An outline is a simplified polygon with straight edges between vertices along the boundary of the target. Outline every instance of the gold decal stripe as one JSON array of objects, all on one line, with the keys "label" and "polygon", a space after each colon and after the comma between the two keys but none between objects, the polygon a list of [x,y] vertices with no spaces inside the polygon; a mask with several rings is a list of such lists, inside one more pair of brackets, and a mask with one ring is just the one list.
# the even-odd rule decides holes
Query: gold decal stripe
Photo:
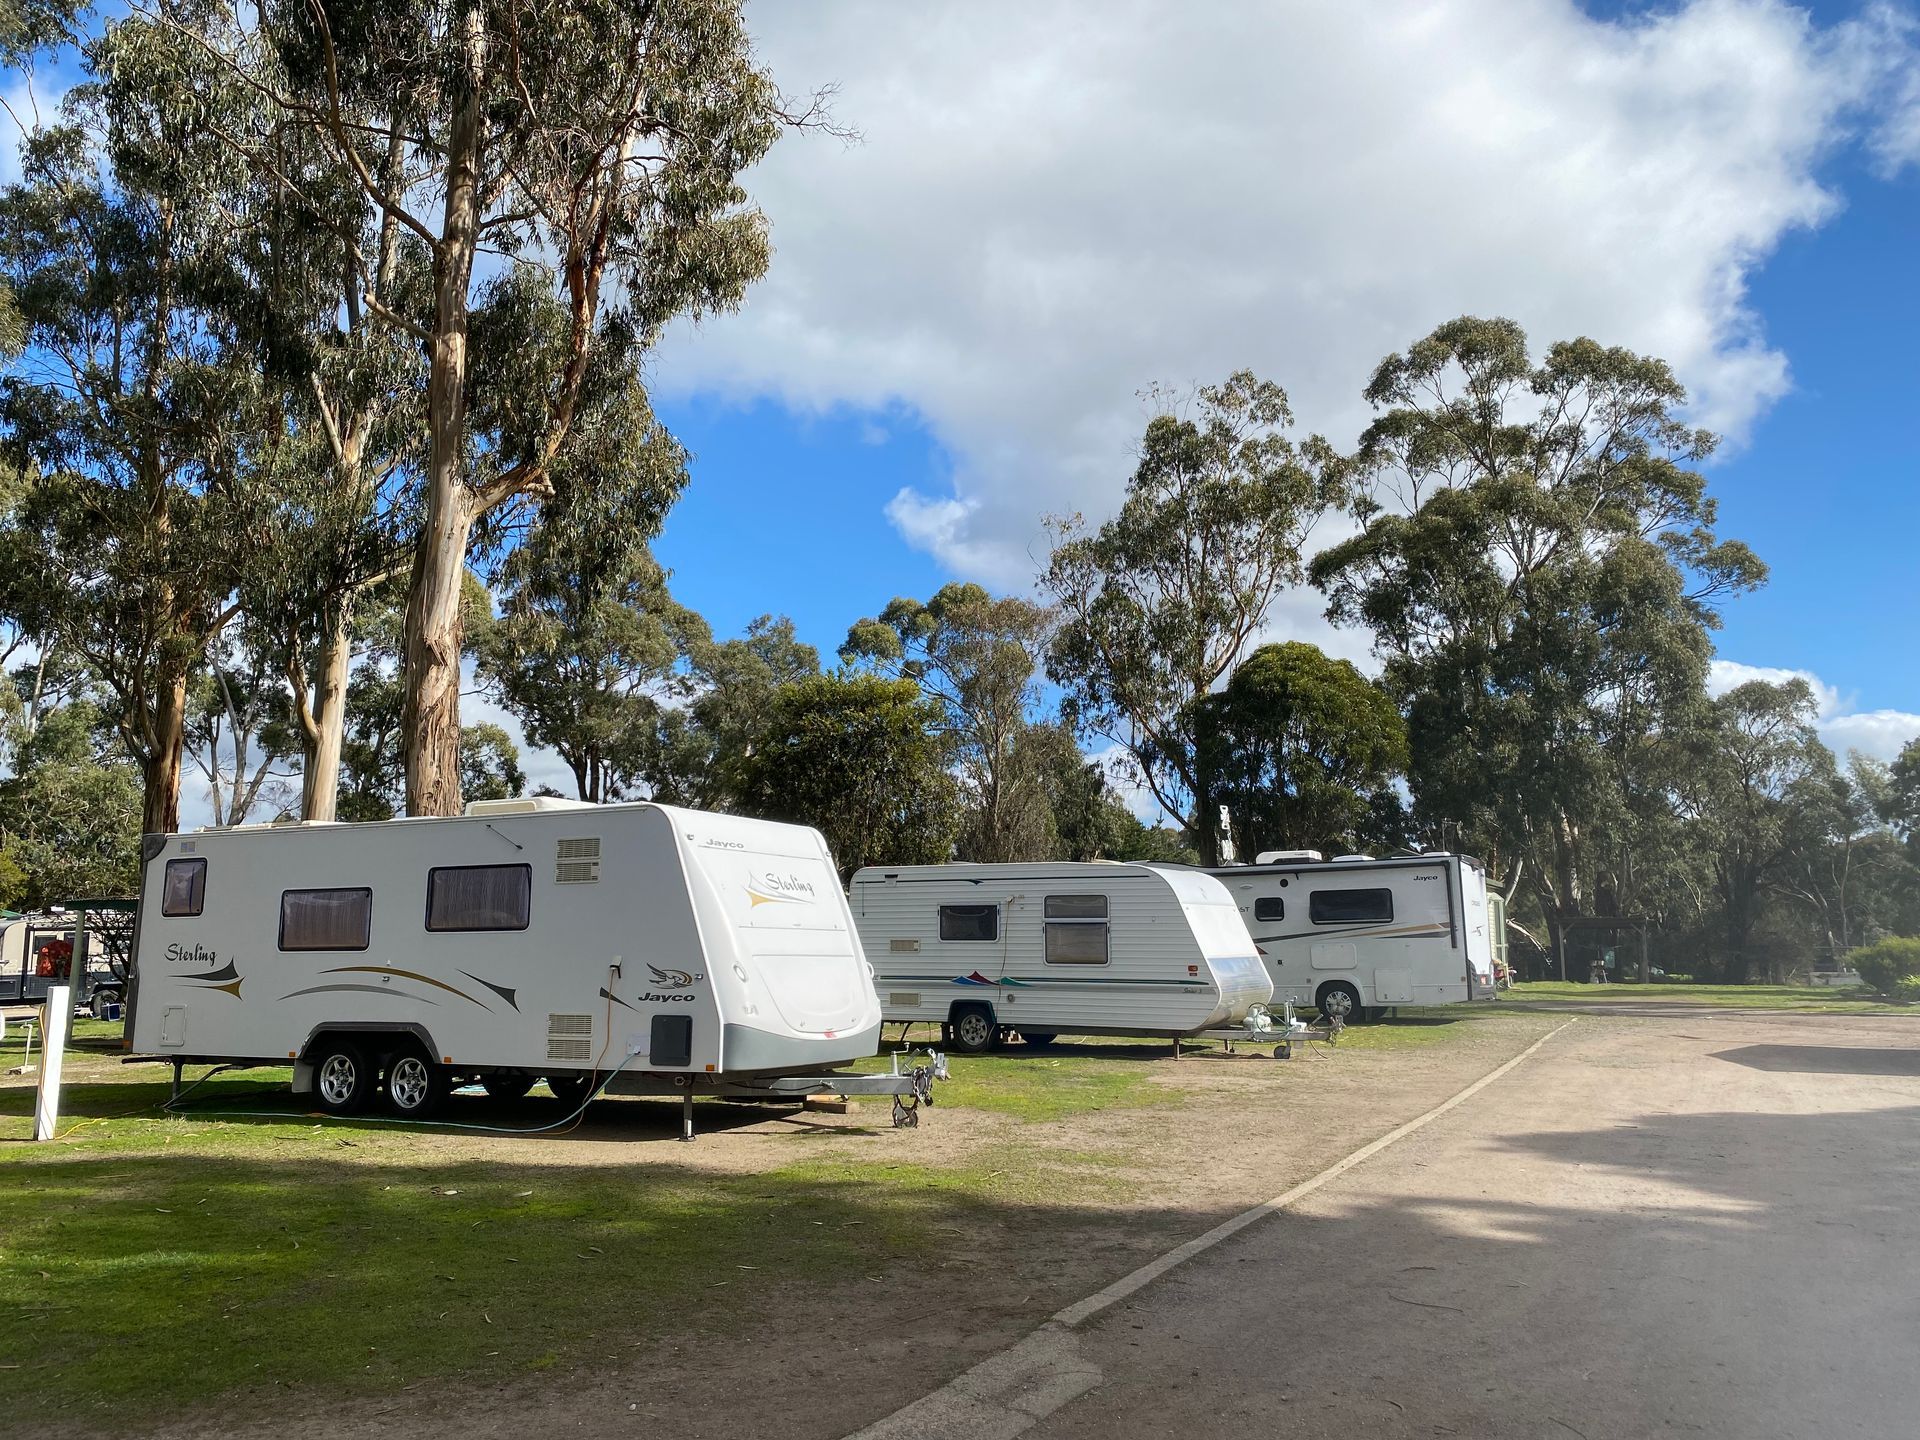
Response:
[{"label": "gold decal stripe", "polygon": [[428,984],[447,991],[484,1008],[489,1008],[481,1001],[463,991],[440,980],[419,973],[391,967],[361,965],[355,966],[334,967],[322,973],[362,973],[392,975]]}]

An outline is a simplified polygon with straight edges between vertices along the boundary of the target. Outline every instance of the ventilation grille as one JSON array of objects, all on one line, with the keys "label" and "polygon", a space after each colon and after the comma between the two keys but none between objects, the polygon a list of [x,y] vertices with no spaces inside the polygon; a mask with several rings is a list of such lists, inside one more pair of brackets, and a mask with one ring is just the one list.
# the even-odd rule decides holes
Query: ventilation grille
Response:
[{"label": "ventilation grille", "polygon": [[547,1045],[547,1060],[588,1062],[592,1060],[592,1031],[593,1021],[591,1015],[549,1013],[548,1018]]},{"label": "ventilation grille", "polygon": [[918,938],[892,938],[889,942],[889,953],[917,953],[921,947]]},{"label": "ventilation grille", "polygon": [[899,1009],[916,1008],[921,1005],[921,997],[918,993],[892,992],[889,996],[888,1001],[889,1007]]},{"label": "ventilation grille", "polygon": [[557,844],[555,880],[561,884],[589,884],[598,882],[600,870],[601,840],[597,837],[560,839]]}]

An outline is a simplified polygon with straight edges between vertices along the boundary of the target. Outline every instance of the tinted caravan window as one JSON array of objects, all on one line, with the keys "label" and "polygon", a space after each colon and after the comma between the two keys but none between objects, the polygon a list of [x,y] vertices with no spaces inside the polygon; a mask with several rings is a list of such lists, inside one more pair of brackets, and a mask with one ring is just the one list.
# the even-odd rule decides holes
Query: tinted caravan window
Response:
[{"label": "tinted caravan window", "polygon": [[1045,963],[1104,965],[1109,961],[1109,937],[1107,896],[1102,895],[1062,895],[1045,897]]},{"label": "tinted caravan window", "polygon": [[366,950],[370,932],[371,890],[363,888],[296,890],[284,892],[281,899],[279,948],[283,951],[339,951]]},{"label": "tinted caravan window", "polygon": [[995,941],[998,937],[998,907],[994,905],[948,905],[939,907],[939,936],[942,941]]},{"label": "tinted caravan window", "polygon": [[1391,921],[1393,917],[1392,892],[1387,887],[1329,890],[1315,891],[1310,898],[1310,918],[1315,924],[1354,923],[1378,923]]},{"label": "tinted caravan window", "polygon": [[430,931],[511,931],[528,929],[530,918],[531,866],[523,864],[488,866],[443,867],[429,870],[426,927]]},{"label": "tinted caravan window", "polygon": [[1284,918],[1284,900],[1280,897],[1260,897],[1255,900],[1254,913],[1256,921],[1278,921]]},{"label": "tinted caravan window", "polygon": [[164,876],[161,911],[164,916],[173,917],[199,916],[203,913],[207,862],[205,858],[174,859],[167,863]]}]

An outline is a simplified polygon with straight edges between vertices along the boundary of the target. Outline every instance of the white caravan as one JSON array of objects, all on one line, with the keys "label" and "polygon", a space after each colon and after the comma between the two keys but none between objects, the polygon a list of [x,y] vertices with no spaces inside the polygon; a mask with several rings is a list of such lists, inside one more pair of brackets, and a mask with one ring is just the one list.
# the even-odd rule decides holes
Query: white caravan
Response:
[{"label": "white caravan", "polygon": [[1275,1005],[1288,1000],[1315,1007],[1329,1017],[1360,1019],[1371,1009],[1401,1005],[1433,1005],[1493,998],[1495,993],[1488,893],[1482,864],[1470,857],[1439,853],[1384,859],[1350,855],[1325,862],[1316,851],[1263,853],[1254,864],[1210,870],[1228,887],[1273,978]]},{"label": "white caravan", "polygon": [[1013,1031],[1030,1043],[1045,1044],[1059,1033],[1178,1036],[1241,1021],[1250,1006],[1268,1001],[1273,990],[1231,896],[1217,881],[1196,870],[1142,864],[1061,862],[863,868],[850,887],[854,916],[876,975],[883,1016],[889,1022],[937,1021],[956,1050],[980,1053]]},{"label": "white caravan", "polygon": [[294,1063],[294,1088],[334,1113],[360,1111],[380,1092],[393,1113],[424,1119],[453,1083],[477,1078],[495,1096],[518,1098],[542,1077],[559,1098],[580,1104],[611,1074],[610,1090],[636,1093],[709,1094],[904,1093],[835,1075],[820,1083],[794,1081],[876,1053],[881,1017],[868,968],[824,839],[811,828],[641,804],[596,806],[550,799],[473,803],[465,816],[351,824],[287,824],[147,837],[127,1032],[129,1049],[178,1062]]}]

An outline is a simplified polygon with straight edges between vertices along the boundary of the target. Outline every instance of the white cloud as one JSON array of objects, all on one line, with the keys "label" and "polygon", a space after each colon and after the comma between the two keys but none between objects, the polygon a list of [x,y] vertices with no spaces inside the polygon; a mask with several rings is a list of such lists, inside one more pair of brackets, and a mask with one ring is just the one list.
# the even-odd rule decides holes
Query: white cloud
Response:
[{"label": "white cloud", "polygon": [[1810,671],[1752,665],[1721,659],[1711,661],[1707,686],[1709,693],[1718,696],[1741,684],[1758,679],[1776,685],[1795,678],[1804,680],[1814,692],[1817,708],[1816,724],[1825,743],[1841,757],[1854,749],[1883,760],[1893,760],[1907,742],[1920,736],[1920,714],[1884,709],[1861,711],[1855,708],[1855,700]]},{"label": "white cloud", "polygon": [[903,492],[888,508],[903,536],[959,573],[1012,588],[1030,582],[1046,511],[1106,514],[1120,493],[1146,412],[1134,395],[1146,383],[1210,381],[1246,364],[1287,384],[1305,427],[1349,439],[1364,417],[1358,392],[1377,359],[1456,313],[1510,313],[1542,341],[1583,332],[1666,356],[1693,388],[1700,420],[1738,433],[1791,385],[1786,357],[1769,345],[1746,298],[1747,278],[1787,231],[1819,224],[1837,208],[1814,169],[1863,105],[1891,85],[1909,38],[1890,10],[1826,31],[1776,0],[1704,0],[1618,23],[1595,20],[1569,0],[1434,0],[1358,8],[1345,3],[1180,7],[1138,0],[903,6],[884,0],[844,0],[829,6],[758,5],[750,17],[763,57],[789,88],[838,81],[837,117],[863,131],[863,144],[789,137],[751,179],[775,226],[776,263],[740,313],[677,335],[657,371],[663,385],[778,397],[798,410],[910,405],[953,457],[951,493]]}]

